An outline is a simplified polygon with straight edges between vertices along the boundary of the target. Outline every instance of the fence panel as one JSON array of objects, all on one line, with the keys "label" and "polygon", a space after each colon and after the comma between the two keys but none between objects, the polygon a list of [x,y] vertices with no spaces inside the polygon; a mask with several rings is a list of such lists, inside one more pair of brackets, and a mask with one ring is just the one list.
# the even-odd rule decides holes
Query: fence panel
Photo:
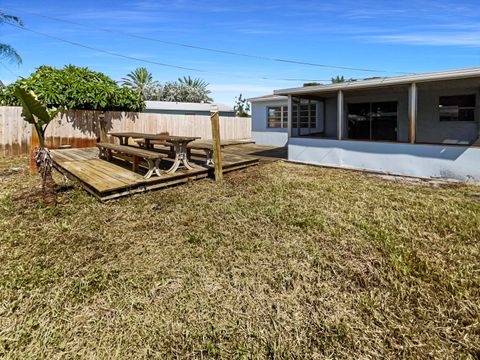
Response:
[{"label": "fence panel", "polygon": [[[196,136],[206,139],[212,139],[210,117],[205,115],[188,115],[116,112],[105,112],[105,121],[107,125],[107,132],[127,132],[164,133],[171,135]],[[94,146],[100,136],[99,119],[100,111],[75,110],[62,113],[48,126],[46,133],[46,144],[51,148],[57,148],[62,145],[70,145],[74,147],[87,147]],[[32,143],[32,127],[21,118],[21,107],[0,107],[0,156],[24,154],[28,153]],[[225,140],[251,139],[251,118],[220,117],[221,138]]]},{"label": "fence panel", "polygon": [[22,109],[19,107],[0,107],[0,156],[16,155],[29,153],[31,139],[31,125],[24,121],[21,116]]}]

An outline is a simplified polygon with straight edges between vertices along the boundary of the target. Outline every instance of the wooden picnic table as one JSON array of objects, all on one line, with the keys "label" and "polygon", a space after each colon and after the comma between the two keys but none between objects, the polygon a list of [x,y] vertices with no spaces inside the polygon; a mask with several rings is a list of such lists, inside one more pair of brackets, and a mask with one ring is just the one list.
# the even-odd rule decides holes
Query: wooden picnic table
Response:
[{"label": "wooden picnic table", "polygon": [[189,163],[187,153],[187,145],[191,142],[200,138],[201,137],[181,136],[175,136],[158,134],[154,134],[131,132],[123,132],[117,133],[109,133],[109,135],[119,138],[120,144],[123,145],[128,145],[128,138],[144,139],[144,145],[146,149],[153,149],[154,147],[151,141],[154,140],[158,141],[159,140],[164,141],[172,145],[175,153],[174,164],[165,172],[170,173],[174,173],[182,164],[187,169],[191,170],[194,167]]}]

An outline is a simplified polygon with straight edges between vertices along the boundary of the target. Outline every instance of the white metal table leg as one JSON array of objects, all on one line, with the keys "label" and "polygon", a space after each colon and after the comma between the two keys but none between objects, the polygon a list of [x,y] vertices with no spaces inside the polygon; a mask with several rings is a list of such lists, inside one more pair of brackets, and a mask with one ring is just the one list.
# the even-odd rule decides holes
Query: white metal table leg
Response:
[{"label": "white metal table leg", "polygon": [[172,141],[174,147],[175,155],[174,163],[171,168],[166,171],[168,173],[174,173],[182,164],[186,169],[190,170],[193,169],[193,168],[188,161],[187,152],[187,142],[183,141]]},{"label": "white metal table leg", "polygon": [[146,159],[149,169],[147,173],[146,173],[144,177],[145,179],[149,179],[153,174],[154,172],[157,176],[161,176],[161,173],[159,167],[160,160],[156,160],[154,161],[147,159]]}]

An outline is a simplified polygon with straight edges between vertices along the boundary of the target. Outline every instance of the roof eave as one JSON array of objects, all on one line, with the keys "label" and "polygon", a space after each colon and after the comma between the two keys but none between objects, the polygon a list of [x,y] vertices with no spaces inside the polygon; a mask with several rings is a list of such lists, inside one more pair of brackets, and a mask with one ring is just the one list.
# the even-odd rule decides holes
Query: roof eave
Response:
[{"label": "roof eave", "polygon": [[327,93],[340,90],[357,89],[364,89],[387,86],[402,85],[413,83],[428,82],[480,77],[480,67],[468,69],[431,73],[386,78],[367,80],[362,80],[336,84],[319,86],[290,88],[275,90],[273,95],[287,95],[302,94],[323,93]]}]

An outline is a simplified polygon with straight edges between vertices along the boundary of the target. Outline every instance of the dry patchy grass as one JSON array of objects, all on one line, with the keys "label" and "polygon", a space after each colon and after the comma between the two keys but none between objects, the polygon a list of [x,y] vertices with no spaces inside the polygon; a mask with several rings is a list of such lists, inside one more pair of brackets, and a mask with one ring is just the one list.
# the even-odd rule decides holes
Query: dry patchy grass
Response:
[{"label": "dry patchy grass", "polygon": [[79,188],[65,189],[56,209],[45,209],[37,201],[33,189],[39,185],[39,177],[13,167],[24,167],[25,158],[0,159],[0,358],[33,358],[298,358],[480,358],[480,188],[464,185],[441,187],[395,183],[359,173],[276,162],[230,174],[222,185],[207,180],[101,204]]}]

